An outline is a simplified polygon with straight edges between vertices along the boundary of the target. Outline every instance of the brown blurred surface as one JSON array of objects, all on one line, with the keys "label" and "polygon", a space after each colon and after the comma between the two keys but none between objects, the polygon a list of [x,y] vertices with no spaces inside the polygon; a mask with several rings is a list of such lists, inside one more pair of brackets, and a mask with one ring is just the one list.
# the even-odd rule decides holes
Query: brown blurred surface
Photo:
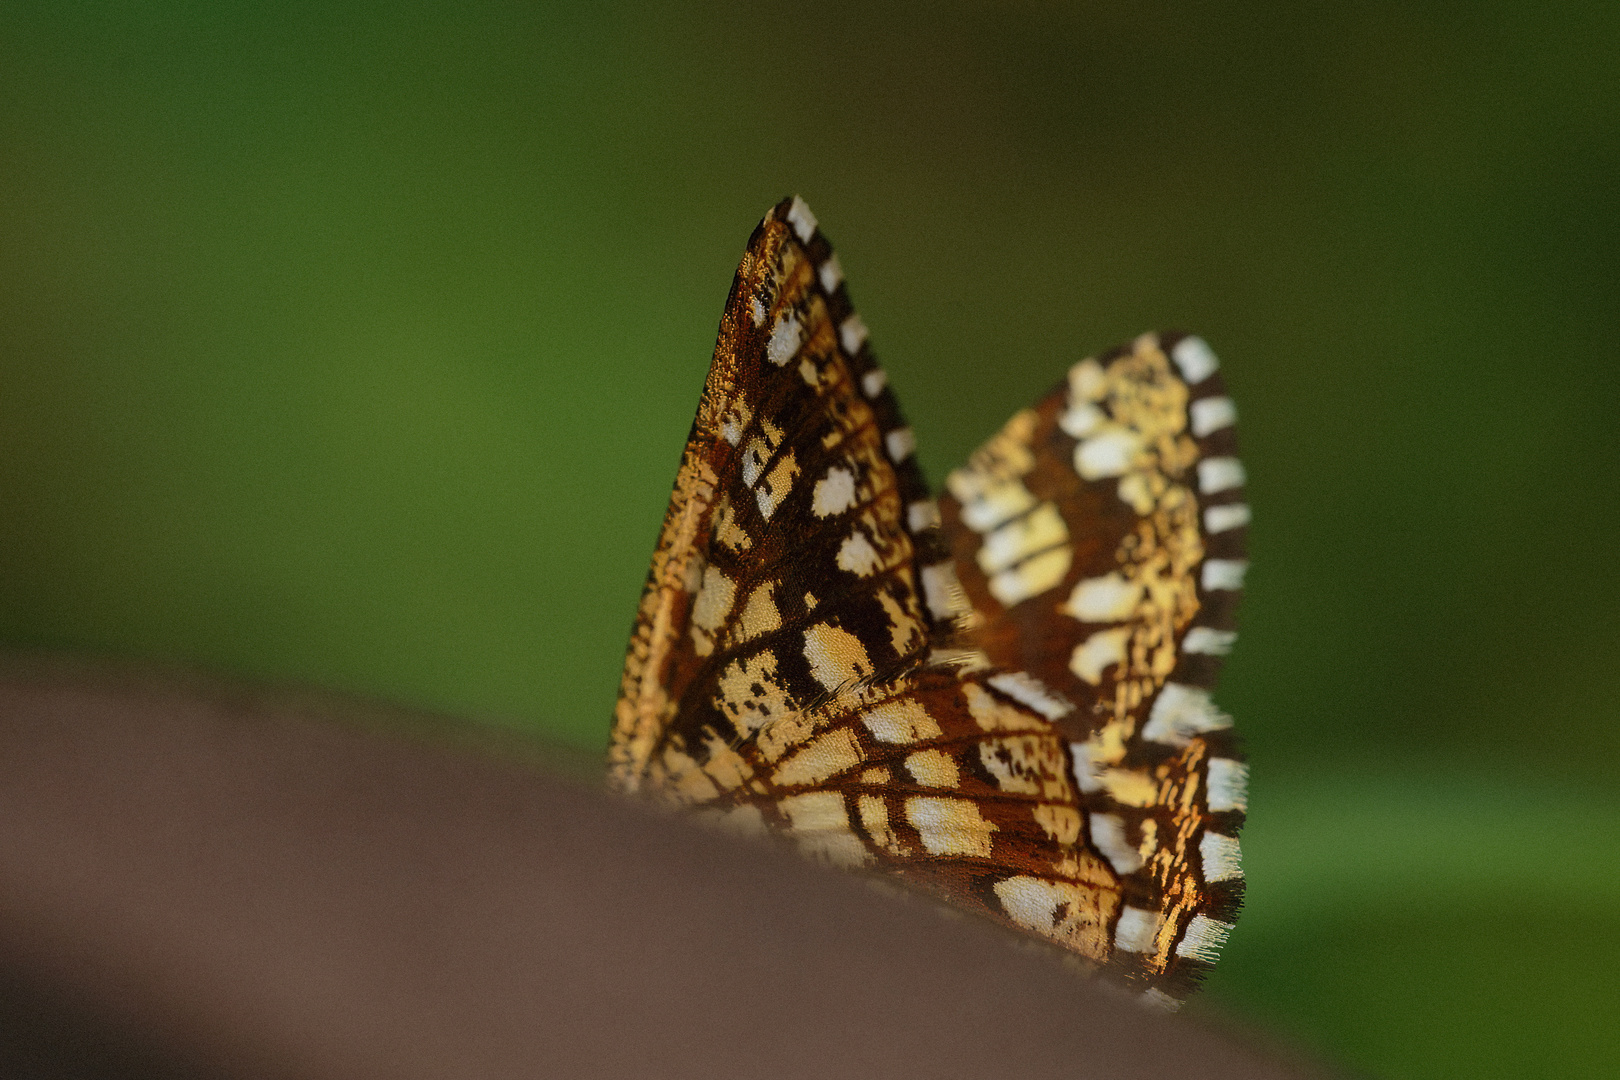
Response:
[{"label": "brown blurred surface", "polygon": [[11,660],[0,669],[0,1068],[14,1077],[681,1077],[1287,1077],[1305,1075],[1229,1038],[1115,997],[997,930],[756,846],[731,842],[613,801],[569,773],[569,761],[381,731],[388,707],[236,688],[203,680],[74,663]]}]

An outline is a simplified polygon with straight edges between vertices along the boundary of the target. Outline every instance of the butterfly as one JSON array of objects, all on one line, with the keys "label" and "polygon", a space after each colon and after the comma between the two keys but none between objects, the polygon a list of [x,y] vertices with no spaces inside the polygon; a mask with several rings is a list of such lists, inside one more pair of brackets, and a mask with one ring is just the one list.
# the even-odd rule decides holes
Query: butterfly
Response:
[{"label": "butterfly", "polygon": [[1199,337],[1155,333],[1074,364],[1061,385],[1010,419],[933,498],[916,461],[914,440],[850,301],[839,261],[804,201],[794,196],[774,207],[752,234],[725,305],[718,340],[639,605],[616,707],[607,769],[611,788],[672,804],[731,831],[781,836],[815,859],[889,873],[955,904],[1054,944],[1173,1008],[1219,955],[1242,897],[1238,834],[1246,807],[1247,771],[1210,689],[1233,640],[1249,513],[1233,429],[1235,414],[1210,349]]}]

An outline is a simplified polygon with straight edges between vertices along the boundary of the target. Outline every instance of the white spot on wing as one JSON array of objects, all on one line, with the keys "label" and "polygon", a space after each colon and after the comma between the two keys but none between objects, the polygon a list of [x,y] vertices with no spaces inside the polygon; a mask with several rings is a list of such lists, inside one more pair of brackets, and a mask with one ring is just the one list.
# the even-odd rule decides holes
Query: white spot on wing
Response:
[{"label": "white spot on wing", "polygon": [[1185,746],[1193,736],[1230,727],[1232,719],[1214,706],[1207,690],[1167,681],[1152,707],[1147,724],[1142,728],[1142,736],[1147,740],[1177,747]]},{"label": "white spot on wing", "polygon": [[989,590],[999,603],[1008,607],[1057,587],[1069,571],[1072,556],[1071,549],[1067,545],[1047,550],[994,575],[988,581]]},{"label": "white spot on wing", "polygon": [[763,517],[768,520],[772,517],[776,508],[780,506],[790,493],[793,480],[799,473],[795,455],[791,449],[785,453],[755,490],[756,500]]},{"label": "white spot on wing", "polygon": [[878,741],[893,744],[902,744],[938,738],[943,733],[938,724],[927,712],[921,703],[911,700],[896,699],[870,708],[860,715],[860,720]]},{"label": "white spot on wing", "polygon": [[849,822],[843,798],[835,792],[815,792],[784,798],[778,801],[778,808],[788,817],[793,831],[805,831],[842,830],[848,828]]},{"label": "white spot on wing", "polygon": [[915,437],[911,428],[905,427],[892,430],[885,435],[885,443],[890,459],[899,464],[910,456],[915,450]]},{"label": "white spot on wing", "polygon": [[1127,905],[1122,909],[1115,936],[1115,947],[1125,952],[1144,953],[1153,951],[1153,943],[1161,922],[1160,914]]},{"label": "white spot on wing", "polygon": [[711,633],[719,628],[731,610],[735,598],[736,584],[716,567],[708,566],[704,571],[701,587],[694,602],[690,618],[694,624]]},{"label": "white spot on wing", "polygon": [[923,588],[924,600],[935,621],[941,622],[958,618],[971,612],[971,606],[952,563],[946,562],[923,567],[919,574]]},{"label": "white spot on wing", "polygon": [[812,499],[812,512],[818,517],[825,517],[841,513],[855,505],[855,482],[853,473],[844,467],[834,466],[815,486]]},{"label": "white spot on wing", "polygon": [[781,762],[772,777],[772,783],[779,786],[799,786],[822,782],[859,764],[862,758],[858,742],[850,729],[842,728],[827,732],[811,740]]},{"label": "white spot on wing", "polygon": [[862,377],[862,390],[867,398],[875,398],[884,388],[887,382],[886,373],[883,368],[874,368]]},{"label": "white spot on wing", "polygon": [[1203,459],[1197,466],[1200,492],[1205,495],[1211,495],[1243,486],[1246,481],[1246,474],[1242,464],[1238,459],[1229,457]]},{"label": "white spot on wing", "polygon": [[755,296],[750,298],[750,313],[753,324],[757,328],[763,326],[767,313],[765,308],[759,297]]},{"label": "white spot on wing", "polygon": [[1100,363],[1094,358],[1087,358],[1074,365],[1068,373],[1068,377],[1071,405],[1077,402],[1098,401],[1105,395],[1107,383],[1106,373]]},{"label": "white spot on wing", "polygon": [[902,764],[918,784],[927,787],[948,789],[958,787],[960,780],[959,771],[955,761],[948,755],[937,749],[927,749],[911,754]]},{"label": "white spot on wing", "polygon": [[1143,866],[1143,859],[1139,851],[1126,840],[1124,819],[1114,814],[1094,813],[1089,816],[1092,841],[1097,850],[1105,856],[1116,871],[1121,874],[1131,873]]},{"label": "white spot on wing", "polygon": [[973,486],[960,482],[955,486],[970,494],[966,499],[959,498],[962,503],[962,521],[976,532],[985,533],[1020,515],[1026,513],[1037,505],[1037,501],[1020,480],[1011,479],[1003,482]]},{"label": "white spot on wing", "polygon": [[819,277],[823,290],[828,293],[832,293],[843,280],[843,273],[837,256],[833,253],[819,268]]},{"label": "white spot on wing", "polygon": [[1114,622],[1128,619],[1135,613],[1141,598],[1142,585],[1128,581],[1117,571],[1097,577],[1083,579],[1076,583],[1066,604],[1061,610],[1083,622],[1098,623]]},{"label": "white spot on wing", "polygon": [[846,354],[851,357],[855,356],[867,339],[868,331],[858,314],[852,314],[844,320],[839,329],[839,338]]},{"label": "white spot on wing", "polygon": [[870,659],[859,639],[845,630],[827,623],[817,623],[804,631],[804,654],[810,666],[812,675],[827,689],[834,690],[871,674],[873,669]]},{"label": "white spot on wing", "polygon": [[1203,564],[1202,573],[1202,586],[1205,591],[1222,590],[1242,590],[1248,564],[1247,560],[1232,560],[1210,559]]},{"label": "white spot on wing", "polygon": [[911,503],[907,509],[907,519],[910,532],[919,533],[931,527],[940,526],[941,520],[938,505],[932,498]]},{"label": "white spot on wing", "polygon": [[1233,425],[1236,420],[1236,412],[1234,402],[1228,397],[1215,397],[1193,401],[1189,407],[1190,425],[1194,436],[1201,438],[1213,432]]},{"label": "white spot on wing", "polygon": [[836,558],[836,562],[839,568],[861,577],[870,576],[880,564],[880,556],[863,531],[857,529],[843,541]]},{"label": "white spot on wing", "polygon": [[764,464],[768,456],[768,447],[764,440],[757,437],[750,442],[743,455],[741,466],[741,471],[744,483],[748,488],[753,488],[761,476]]},{"label": "white spot on wing", "polygon": [[[967,701],[970,714],[982,730],[989,731],[1047,731],[1047,724],[1021,709],[1003,702],[975,682],[964,685],[963,694]],[[996,773],[1004,789],[1009,789],[1010,774],[999,773],[1002,766],[992,766],[988,758],[996,753],[994,743],[980,743],[981,760]],[[1034,782],[1026,777],[1016,783]]]},{"label": "white spot on wing", "polygon": [[990,677],[986,680],[991,686],[1050,720],[1055,721],[1072,712],[1074,708],[1073,704],[1028,672],[1004,672]]},{"label": "white spot on wing", "polygon": [[1187,653],[1224,656],[1229,654],[1237,638],[1236,632],[1219,630],[1208,627],[1198,626],[1189,630],[1183,641],[1183,650]]},{"label": "white spot on wing", "polygon": [[1211,758],[1208,764],[1207,785],[1208,807],[1213,812],[1246,811],[1248,768],[1243,762],[1225,758]]},{"label": "white spot on wing", "polygon": [[774,599],[775,582],[768,581],[760,584],[753,590],[744,606],[741,618],[742,639],[750,639],[780,628],[782,624],[780,614]]},{"label": "white spot on wing", "polygon": [[1093,887],[1073,882],[1044,880],[1034,876],[1020,874],[995,882],[993,891],[1006,915],[1015,923],[1044,937],[1091,952],[1097,944],[1093,938],[1098,928]]},{"label": "white spot on wing", "polygon": [[1127,626],[1095,632],[1073,650],[1068,667],[1077,677],[1094,686],[1101,682],[1103,671],[1108,667],[1124,662],[1131,632]]},{"label": "white spot on wing", "polygon": [[1099,791],[1103,788],[1102,777],[1104,766],[1096,760],[1094,753],[1095,747],[1091,742],[1072,742],[1070,746],[1074,774],[1077,784],[1081,791],[1088,793]]},{"label": "white spot on wing", "polygon": [[1210,883],[1242,877],[1240,844],[1237,839],[1211,831],[1205,831],[1199,845],[1203,878]]},{"label": "white spot on wing", "polygon": [[986,574],[994,574],[1034,554],[1067,542],[1069,538],[1067,527],[1054,503],[1043,503],[1032,512],[1008,522],[987,535],[975,558]]},{"label": "white spot on wing", "polygon": [[1140,439],[1126,428],[1112,427],[1080,442],[1075,449],[1074,464],[1075,470],[1085,480],[1095,480],[1123,475],[1131,466],[1140,448]]},{"label": "white spot on wing", "polygon": [[1203,915],[1196,915],[1189,923],[1181,942],[1176,947],[1176,955],[1213,964],[1233,928],[1232,924],[1211,919]]},{"label": "white spot on wing", "polygon": [[1107,422],[1107,416],[1100,408],[1088,402],[1080,402],[1071,405],[1059,419],[1059,426],[1064,432],[1077,439],[1082,439],[1092,435]]},{"label": "white spot on wing", "polygon": [[870,861],[870,855],[862,841],[852,832],[843,799],[840,795],[830,792],[813,792],[779,800],[777,806],[791,822],[790,829],[801,850],[806,854],[840,866],[857,867]]},{"label": "white spot on wing", "polygon": [[795,355],[800,345],[801,333],[796,314],[790,311],[784,314],[776,323],[767,346],[767,357],[774,365],[783,366]]},{"label": "white spot on wing", "polygon": [[1204,526],[1207,533],[1212,535],[1233,529],[1247,526],[1251,520],[1251,510],[1247,504],[1239,503],[1207,507],[1204,512]]},{"label": "white spot on wing", "polygon": [[786,217],[801,241],[807,244],[812,237],[817,226],[817,220],[808,207],[800,197],[794,196]]},{"label": "white spot on wing", "polygon": [[1218,359],[1205,341],[1197,336],[1190,336],[1181,340],[1172,350],[1171,357],[1180,371],[1185,382],[1192,386],[1200,383],[1219,367]]},{"label": "white spot on wing", "polygon": [[736,584],[715,567],[709,566],[704,569],[701,585],[693,602],[690,618],[690,633],[696,653],[702,657],[712,654],[714,647],[714,636],[730,615],[736,596]]}]

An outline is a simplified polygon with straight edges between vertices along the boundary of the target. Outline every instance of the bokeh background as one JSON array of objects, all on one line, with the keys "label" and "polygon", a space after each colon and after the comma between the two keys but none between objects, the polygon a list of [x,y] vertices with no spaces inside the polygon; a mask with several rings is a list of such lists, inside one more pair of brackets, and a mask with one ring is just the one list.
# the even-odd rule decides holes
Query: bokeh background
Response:
[{"label": "bokeh background", "polygon": [[466,2],[53,3],[4,5],[0,33],[0,645],[132,656],[374,694],[595,749],[603,744],[627,631],[736,261],[757,217],[783,193],[802,192],[832,237],[935,480],[1079,357],[1153,327],[1194,328],[1216,345],[1239,407],[1256,524],[1242,635],[1219,698],[1238,717],[1254,762],[1247,912],[1197,1007],[1378,1077],[1570,1077],[1620,1074],[1620,579],[1615,570],[1620,512],[1620,6],[1600,3],[1055,3],[973,0],[872,5]]}]

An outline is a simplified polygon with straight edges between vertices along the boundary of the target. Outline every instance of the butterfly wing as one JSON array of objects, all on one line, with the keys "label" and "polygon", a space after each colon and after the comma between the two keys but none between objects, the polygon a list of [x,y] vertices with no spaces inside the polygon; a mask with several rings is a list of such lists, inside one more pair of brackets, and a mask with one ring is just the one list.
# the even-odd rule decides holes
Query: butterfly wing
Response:
[{"label": "butterfly wing", "polygon": [[950,477],[939,509],[965,604],[957,637],[1024,681],[1029,694],[1053,695],[1078,706],[1055,721],[1070,742],[1089,844],[1125,880],[1126,906],[1116,931],[1117,964],[1179,994],[1219,950],[1241,897],[1236,835],[1245,807],[1245,771],[1226,718],[1209,699],[1222,658],[1234,642],[1233,618],[1245,568],[1244,543],[1249,516],[1233,428],[1235,414],[1208,347],[1196,337],[1151,334],[1073,367],[1066,383],[1014,418]]},{"label": "butterfly wing", "polygon": [[[753,234],[728,300],[714,358],[653,561],[627,657],[610,754],[610,783],[684,807],[731,829],[787,835],[806,853],[843,866],[882,868],[1004,923],[1041,934],[1097,962],[1106,961],[1122,895],[1117,874],[1081,841],[1083,825],[1064,739],[1048,718],[1013,695],[971,650],[930,651],[963,603],[960,589],[940,590],[950,562],[906,429],[848,300],[837,261],[801,201],[778,205]],[[931,603],[919,599],[919,566]]]},{"label": "butterfly wing", "polygon": [[795,197],[776,206],[753,233],[728,298],[713,359],[644,590],[627,656],[610,750],[610,782],[625,791],[702,783],[703,766],[754,735],[766,724],[802,713],[846,684],[895,674],[926,651],[930,625],[917,597],[910,506],[931,503],[913,456],[914,444],[866,344],[865,328],[850,306],[838,262],[804,203]]},{"label": "butterfly wing", "polygon": [[[1148,909],[1165,913],[1168,888],[1139,867],[1121,870],[1088,818],[1068,745],[1094,732],[1038,664],[1041,620],[981,603],[1001,587],[945,543],[971,545],[960,524],[974,504],[947,499],[944,524],[914,462],[912,441],[848,300],[836,258],[801,200],[777,205],[754,233],[729,296],[714,357],[651,567],[627,657],[610,751],[610,783],[691,809],[728,828],[785,835],[806,852],[839,865],[883,868],[993,919],[1040,935],[1154,988],[1175,987],[1173,963],[1150,964],[1142,943],[1173,924],[1172,949],[1195,934],[1187,919],[1162,914],[1147,928]],[[992,469],[982,451],[973,468]]]}]

